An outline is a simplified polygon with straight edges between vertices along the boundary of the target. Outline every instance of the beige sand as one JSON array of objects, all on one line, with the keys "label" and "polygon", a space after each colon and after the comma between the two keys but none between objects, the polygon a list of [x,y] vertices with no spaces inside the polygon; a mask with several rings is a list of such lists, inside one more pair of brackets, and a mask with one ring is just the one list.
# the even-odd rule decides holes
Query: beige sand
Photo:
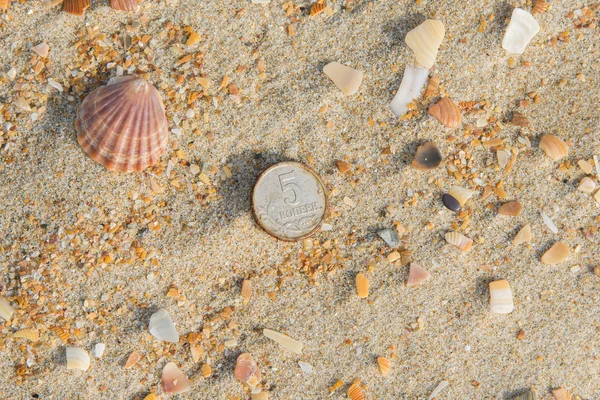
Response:
[{"label": "beige sand", "polygon": [[[161,371],[166,362],[175,361],[193,381],[193,390],[180,398],[233,399],[249,397],[232,374],[237,354],[250,351],[260,364],[271,399],[324,399],[336,379],[346,382],[331,398],[343,399],[349,383],[360,377],[370,399],[426,399],[442,379],[450,384],[437,399],[508,399],[532,386],[547,400],[551,389],[563,386],[584,399],[600,399],[600,278],[592,272],[600,262],[598,254],[598,207],[591,196],[575,190],[583,174],[576,162],[600,153],[599,28],[577,29],[568,14],[592,3],[555,0],[549,12],[535,16],[543,27],[522,56],[509,56],[499,45],[515,1],[329,1],[333,14],[308,18],[310,1],[286,18],[282,0],[263,6],[244,1],[144,1],[136,14],[112,11],[104,0],[95,2],[82,19],[43,5],[41,1],[16,1],[0,19],[0,92],[2,128],[0,159],[0,293],[10,299],[17,313],[0,328],[0,399],[29,399],[36,393],[42,399],[135,399],[160,388]],[[192,121],[181,122],[160,167],[137,174],[111,173],[85,155],[78,146],[73,125],[76,109],[84,95],[117,73],[108,63],[125,64],[126,52],[112,36],[121,35],[132,21],[145,21],[129,33],[135,42],[148,34],[147,54],[135,44],[129,52],[164,97],[169,120],[185,118],[189,93],[203,91],[194,77],[204,73],[211,85],[206,95],[219,97],[218,101],[196,99]],[[490,101],[490,115],[504,124],[496,136],[520,151],[510,174],[498,169],[494,150],[472,145],[478,115],[465,113],[461,130],[447,130],[421,108],[411,121],[394,120],[388,108],[406,65],[415,63],[403,40],[407,32],[428,17],[443,20],[447,33],[433,70],[447,94],[457,101]],[[250,210],[250,192],[257,174],[276,161],[291,159],[311,164],[333,191],[331,231],[321,232],[307,262],[301,245],[272,239],[254,224]],[[483,183],[495,185],[502,181],[509,200],[519,199],[525,208],[519,217],[499,216],[493,208],[504,202],[495,195],[481,201],[482,187],[469,203],[470,223],[460,229],[476,243],[466,255],[444,243],[443,234],[465,221],[442,207],[439,196],[453,185],[470,186],[447,173],[448,160],[436,171],[424,173],[409,168],[414,150],[423,140],[437,141],[445,157],[456,156],[463,145]],[[422,287],[405,288],[408,267],[384,259],[391,250],[376,236],[377,229],[392,227],[395,220],[410,230],[405,242],[414,259],[433,274]],[[156,341],[146,330],[150,314],[161,306],[168,310],[182,336],[210,327],[210,338],[200,340],[206,355],[194,364],[186,340],[174,346]],[[324,64],[335,59],[365,72],[364,82],[355,96],[345,96],[320,72]],[[49,329],[57,325],[71,332],[70,344],[86,348],[93,357],[90,371],[66,370],[64,343]],[[515,310],[509,315],[490,314],[487,282],[507,278],[515,295]],[[543,133],[553,133],[571,142],[568,164],[551,161],[536,145]],[[284,350],[261,335],[263,327],[285,332],[305,345],[301,356]],[[566,242],[574,253],[561,265],[545,266],[538,259],[557,239]],[[36,78],[30,47],[44,40],[51,46],[46,69]],[[371,284],[368,300],[358,299],[353,282],[358,271],[366,274]],[[11,338],[14,330],[35,326],[42,332],[37,344]],[[533,226],[534,242],[513,247],[511,239],[526,222]],[[245,306],[239,294],[242,280],[252,278],[255,295]],[[337,159],[347,159],[355,165],[355,176],[341,176],[334,166]],[[19,94],[40,114],[37,122],[14,105]],[[528,129],[508,124],[513,111],[521,111],[531,120]],[[375,361],[379,355],[393,359],[390,375],[382,377]],[[237,99],[218,87],[225,75],[241,90]],[[134,349],[146,356],[134,367],[124,371],[123,364]],[[203,63],[177,65],[178,58],[204,52]],[[543,209],[558,226],[559,234],[551,234],[540,218]],[[203,41],[188,48],[186,25],[199,34]],[[97,342],[107,344],[101,361],[92,355]],[[213,375],[205,380],[199,370],[206,361],[212,365]],[[166,294],[174,285],[186,299],[179,302]],[[63,94],[47,86],[46,77],[65,86]],[[297,361],[311,363],[314,375],[303,374]],[[205,175],[192,175],[189,164],[204,166]],[[154,177],[165,193],[153,193],[149,178]],[[528,150],[516,140],[526,134],[533,144]],[[332,250],[335,260],[327,266],[321,258]],[[14,82],[5,75],[13,66],[18,74]],[[570,42],[551,39],[569,31]],[[231,349],[221,348],[231,338],[239,343]],[[96,29],[92,40],[77,33]],[[536,104],[526,95],[536,91],[540,103]],[[343,203],[346,196],[357,204],[354,209]],[[258,71],[258,60],[264,60],[264,76]],[[518,102],[527,98],[532,103],[525,109]],[[292,19],[296,36],[287,35]],[[414,331],[419,316],[425,327]],[[234,313],[218,317],[229,306]],[[172,160],[171,177],[164,174]],[[418,193],[415,205],[408,193]],[[83,74],[81,63],[91,63]]]}]

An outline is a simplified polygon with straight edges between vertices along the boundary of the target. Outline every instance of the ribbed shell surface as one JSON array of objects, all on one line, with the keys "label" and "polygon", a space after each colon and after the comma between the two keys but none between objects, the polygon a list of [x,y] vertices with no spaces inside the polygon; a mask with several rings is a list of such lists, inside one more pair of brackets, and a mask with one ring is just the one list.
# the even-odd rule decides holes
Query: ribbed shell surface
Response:
[{"label": "ribbed shell surface", "polygon": [[138,1],[136,0],[110,0],[110,4],[112,8],[116,10],[129,11],[136,11],[138,3]]},{"label": "ribbed shell surface", "polygon": [[95,89],[84,100],[79,108],[75,124],[78,142],[87,154],[110,170],[126,171],[140,171],[156,163],[165,149],[168,139],[168,125],[160,95],[153,85],[140,78],[128,76],[112,78],[106,86]]},{"label": "ribbed shell surface", "polygon": [[65,12],[76,15],[81,16],[85,13],[84,12],[91,4],[90,0],[64,0],[63,4]]}]

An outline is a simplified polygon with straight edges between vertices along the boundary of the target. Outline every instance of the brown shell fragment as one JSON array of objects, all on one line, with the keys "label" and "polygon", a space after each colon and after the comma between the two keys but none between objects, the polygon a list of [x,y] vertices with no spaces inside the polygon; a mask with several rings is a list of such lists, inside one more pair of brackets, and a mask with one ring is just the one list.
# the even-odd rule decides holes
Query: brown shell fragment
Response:
[{"label": "brown shell fragment", "polygon": [[369,282],[365,275],[361,273],[359,273],[356,277],[356,287],[357,293],[359,298],[364,298],[368,297],[369,289]]},{"label": "brown shell fragment", "polygon": [[520,202],[516,201],[512,201],[514,202],[509,202],[504,204],[498,209],[498,213],[502,215],[513,216],[519,216],[523,208]]},{"label": "brown shell fragment", "polygon": [[11,3],[11,0],[0,0],[0,9],[5,10],[8,8]]},{"label": "brown shell fragment", "polygon": [[191,389],[191,384],[189,380],[182,371],[178,368],[176,364],[172,362],[168,362],[163,368],[162,377],[162,387],[164,392],[170,394],[178,394],[186,392]]},{"label": "brown shell fragment", "polygon": [[534,5],[532,9],[532,14],[537,14],[546,12],[549,8],[549,3],[548,5],[547,0],[536,0]]},{"label": "brown shell fragment", "polygon": [[136,11],[138,6],[138,1],[136,0],[110,0],[110,5],[112,9],[123,11]]},{"label": "brown shell fragment", "polygon": [[542,263],[549,265],[552,265],[560,263],[566,260],[566,258],[570,255],[570,251],[569,247],[565,244],[561,242],[557,242],[549,249],[544,253],[541,259]]},{"label": "brown shell fragment", "polygon": [[15,332],[12,337],[20,338],[24,338],[29,340],[35,342],[39,340],[39,331],[38,331],[34,329],[26,328]]},{"label": "brown shell fragment", "polygon": [[561,387],[561,388],[554,389],[552,390],[552,394],[555,400],[571,400],[571,396],[569,392],[565,389]]},{"label": "brown shell fragment", "polygon": [[532,237],[532,232],[530,224],[527,224],[519,231],[513,240],[513,245],[518,245],[522,243],[531,241]]},{"label": "brown shell fragment", "polygon": [[326,6],[325,4],[321,3],[314,3],[311,8],[310,12],[310,16],[312,17],[317,15],[323,12]]},{"label": "brown shell fragment", "polygon": [[107,85],[96,89],[87,96],[79,107],[75,124],[78,142],[87,154],[110,170],[127,171],[140,171],[158,162],[160,155],[164,152],[168,139],[168,125],[160,95],[153,85],[142,79],[131,76],[112,78]]},{"label": "brown shell fragment", "polygon": [[124,366],[125,369],[129,369],[135,365],[142,357],[141,354],[136,351],[133,351],[129,356]]},{"label": "brown shell fragment", "polygon": [[63,5],[66,12],[74,15],[81,16],[83,15],[85,11],[91,4],[90,0],[64,0]]},{"label": "brown shell fragment", "polygon": [[352,166],[352,164],[346,161],[340,160],[339,160],[335,162],[338,169],[341,174],[345,174],[351,170]]},{"label": "brown shell fragment", "polygon": [[542,137],[539,144],[539,148],[543,150],[549,157],[556,161],[568,155],[568,145],[561,139],[551,134],[547,134]]},{"label": "brown shell fragment", "polygon": [[435,96],[440,93],[439,92],[439,88],[440,78],[436,76],[434,76],[429,79],[426,89],[424,93],[424,98],[429,98]]},{"label": "brown shell fragment", "polygon": [[473,240],[465,236],[458,232],[449,232],[445,234],[445,240],[450,244],[454,246],[463,252],[468,252],[473,244]]},{"label": "brown shell fragment", "polygon": [[430,115],[431,115],[439,121],[446,126],[450,128],[457,128],[460,126],[462,118],[459,107],[448,97],[444,97],[435,104],[430,107],[428,111]]},{"label": "brown shell fragment", "polygon": [[436,144],[432,142],[426,142],[418,147],[411,165],[414,168],[421,171],[426,171],[431,170],[437,168],[440,164],[442,160],[442,156]]},{"label": "brown shell fragment", "polygon": [[145,400],[160,400],[160,399],[155,393],[151,393],[147,395],[144,399]]},{"label": "brown shell fragment", "polygon": [[513,116],[511,122],[514,125],[522,127],[525,127],[529,126],[529,120],[522,114],[514,111]]},{"label": "brown shell fragment", "polygon": [[391,368],[391,362],[388,358],[382,357],[378,357],[377,360],[380,370],[383,376],[387,376]]},{"label": "brown shell fragment", "polygon": [[365,398],[363,391],[360,385],[360,380],[356,379],[351,385],[348,389],[347,394],[348,397],[352,400],[364,400]]}]

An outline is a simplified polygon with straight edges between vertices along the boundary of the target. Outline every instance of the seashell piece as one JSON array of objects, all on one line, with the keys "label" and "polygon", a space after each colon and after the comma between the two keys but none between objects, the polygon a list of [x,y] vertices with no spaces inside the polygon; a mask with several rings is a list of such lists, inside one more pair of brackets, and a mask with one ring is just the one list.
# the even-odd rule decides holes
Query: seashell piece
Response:
[{"label": "seashell piece", "polygon": [[85,11],[91,4],[90,0],[64,0],[63,4],[64,10],[68,13],[79,16],[83,15]]},{"label": "seashell piece", "polygon": [[434,76],[429,79],[424,95],[424,99],[425,97],[426,99],[439,94],[439,88],[440,78],[436,76]]},{"label": "seashell piece", "polygon": [[160,399],[155,393],[151,393],[147,395],[144,399],[145,400],[160,400]]},{"label": "seashell piece", "polygon": [[14,312],[14,310],[10,305],[9,301],[4,297],[0,295],[0,317],[1,317],[7,321],[11,318]]},{"label": "seashell piece", "polygon": [[588,177],[584,177],[581,181],[577,189],[585,193],[590,194],[596,189],[596,185],[594,181],[590,178]]},{"label": "seashell piece", "polygon": [[543,221],[550,230],[554,233],[558,233],[558,229],[554,223],[546,213],[542,211],[541,214]]},{"label": "seashell piece", "polygon": [[141,354],[136,351],[133,351],[129,356],[124,366],[125,369],[129,369],[133,367],[142,357]]},{"label": "seashell piece", "polygon": [[326,6],[325,4],[321,3],[314,3],[311,8],[310,12],[310,16],[312,17],[317,15],[321,13],[325,10]]},{"label": "seashell piece", "polygon": [[356,290],[359,298],[364,298],[368,297],[369,289],[369,282],[365,275],[361,273],[359,273],[356,277]]},{"label": "seashell piece", "polygon": [[445,240],[450,244],[454,246],[463,252],[468,252],[473,244],[473,240],[465,236],[458,232],[449,232],[445,234]]},{"label": "seashell piece", "polygon": [[323,71],[334,83],[340,90],[349,95],[356,93],[363,79],[363,72],[337,62],[331,62],[324,67]]},{"label": "seashell piece", "polygon": [[254,389],[260,382],[262,378],[260,370],[257,364],[253,358],[250,353],[243,353],[238,356],[236,363],[234,374],[237,379],[252,389]]},{"label": "seashell piece", "polygon": [[534,5],[532,9],[532,14],[544,13],[545,12],[549,9],[549,5],[546,0],[536,0]]},{"label": "seashell piece", "polygon": [[22,97],[17,97],[17,98],[15,101],[15,105],[19,108],[24,111],[28,111],[28,112],[32,111],[32,110],[27,100]]},{"label": "seashell piece", "polygon": [[532,237],[531,225],[527,224],[519,231],[513,240],[513,245],[518,245],[522,243],[531,241]]},{"label": "seashell piece", "polygon": [[279,332],[268,329],[263,329],[263,335],[268,338],[276,342],[283,347],[292,351],[298,354],[302,352],[303,347],[302,343],[298,341],[293,339],[286,335]]},{"label": "seashell piece", "polygon": [[101,358],[103,355],[106,347],[104,343],[97,343],[94,348],[94,354],[97,358]]},{"label": "seashell piece", "polygon": [[586,174],[590,174],[593,170],[593,166],[588,162],[584,160],[580,160],[578,161],[578,165]]},{"label": "seashell piece", "polygon": [[267,400],[269,399],[268,392],[262,391],[258,392],[260,393],[252,393],[251,391],[251,399],[249,400]]},{"label": "seashell piece", "polygon": [[165,309],[161,308],[152,315],[150,319],[149,326],[149,331],[151,335],[160,340],[173,343],[177,343],[179,340],[179,336],[173,323],[168,313]]},{"label": "seashell piece", "polygon": [[11,0],[0,0],[0,9],[4,10],[8,10],[7,9],[11,3]]},{"label": "seashell piece", "polygon": [[301,361],[299,361],[298,364],[304,373],[309,374],[313,374],[313,368],[311,364]]},{"label": "seashell piece", "polygon": [[512,292],[508,281],[504,280],[500,280],[489,283],[490,297],[490,312],[498,314],[507,314],[513,311],[514,308]]},{"label": "seashell piece", "polygon": [[389,105],[390,108],[395,117],[400,117],[408,111],[408,105],[414,100],[418,98],[427,80],[429,72],[426,68],[406,66],[402,80],[398,90],[392,101]]},{"label": "seashell piece", "polygon": [[505,168],[508,163],[510,159],[511,155],[508,151],[502,150],[498,150],[496,153],[497,158],[500,168]]},{"label": "seashell piece", "polygon": [[498,213],[502,215],[511,216],[519,216],[523,208],[520,202],[516,201],[512,201],[514,202],[509,202],[504,204],[498,209]]},{"label": "seashell piece", "polygon": [[172,362],[168,362],[163,369],[162,374],[162,387],[164,392],[170,394],[178,394],[186,392],[191,389],[191,385],[189,380],[182,371],[178,368],[176,364]]},{"label": "seashell piece", "polygon": [[43,42],[37,45],[32,47],[31,50],[43,58],[47,58],[49,51],[49,47],[47,43]]},{"label": "seashell piece", "polygon": [[511,19],[502,41],[502,47],[510,53],[517,54],[522,54],[529,43],[536,34],[540,31],[540,27],[533,15],[520,8],[515,8],[512,14]]},{"label": "seashell piece", "polygon": [[548,265],[553,265],[564,262],[566,259],[570,254],[570,248],[565,244],[561,242],[557,242],[549,249],[544,253],[541,259],[541,262]]},{"label": "seashell piece", "polygon": [[380,370],[383,376],[387,376],[391,368],[391,362],[388,358],[382,357],[378,357],[377,360]]},{"label": "seashell piece", "polygon": [[556,161],[568,155],[568,145],[561,139],[551,134],[547,134],[542,137],[539,144],[539,148],[543,150],[549,157]]},{"label": "seashell piece", "polygon": [[87,96],[79,107],[75,124],[78,142],[87,154],[110,170],[127,171],[140,171],[156,163],[165,149],[168,139],[168,125],[160,95],[153,85],[142,79],[131,76],[120,76],[110,80],[107,85],[96,89]]},{"label": "seashell piece", "polygon": [[242,297],[246,300],[250,300],[252,297],[252,281],[247,279],[245,279],[242,283],[241,293]]},{"label": "seashell piece", "polygon": [[452,186],[448,192],[448,194],[458,201],[461,206],[462,206],[472,197],[475,192],[472,190],[460,187],[461,186]]},{"label": "seashell piece", "polygon": [[39,331],[38,331],[34,329],[26,328],[15,332],[12,337],[20,338],[24,338],[34,342],[39,340]]},{"label": "seashell piece", "polygon": [[428,400],[432,400],[435,399],[438,394],[442,392],[445,388],[449,386],[449,383],[446,381],[441,381],[436,388],[430,395],[428,399]]},{"label": "seashell piece", "polygon": [[438,51],[439,47],[443,40],[445,33],[444,25],[441,21],[428,19],[418,26],[410,31],[406,36],[405,41],[408,46],[413,51],[418,63],[428,69],[433,67]]},{"label": "seashell piece", "polygon": [[67,369],[79,369],[83,371],[87,371],[90,365],[90,358],[88,354],[84,349],[76,347],[66,347],[66,363]]},{"label": "seashell piece", "polygon": [[356,379],[350,386],[347,391],[347,396],[352,400],[364,400],[365,398],[363,391],[360,385],[360,380]]},{"label": "seashell piece", "polygon": [[519,395],[512,400],[538,400],[538,397],[536,392],[532,389],[531,389],[526,392]]},{"label": "seashell piece", "polygon": [[345,174],[351,170],[352,168],[352,164],[346,161],[341,160],[337,160],[336,163],[336,165],[338,169],[341,174]]},{"label": "seashell piece", "polygon": [[450,128],[457,128],[460,126],[462,118],[459,107],[448,97],[444,97],[435,104],[429,107],[428,113],[438,120],[440,122],[446,126]]},{"label": "seashell piece", "polygon": [[409,272],[409,276],[406,285],[409,286],[414,286],[420,284],[429,279],[430,279],[431,275],[429,272],[419,265],[415,263],[411,263]]},{"label": "seashell piece", "polygon": [[136,0],[110,0],[110,5],[112,9],[123,11],[136,11],[138,6],[138,1]]},{"label": "seashell piece", "polygon": [[196,363],[199,361],[202,356],[203,356],[204,352],[203,348],[199,345],[191,345],[190,348],[191,353],[192,357],[192,360]]},{"label": "seashell piece", "polygon": [[571,396],[569,392],[566,389],[562,388],[552,389],[552,394],[555,400],[571,400]]},{"label": "seashell piece", "polygon": [[418,147],[411,165],[414,168],[418,170],[425,171],[431,170],[437,168],[440,164],[442,160],[442,156],[440,151],[436,144],[432,142],[426,142]]},{"label": "seashell piece", "polygon": [[595,201],[599,204],[600,204],[600,190],[599,190],[595,193],[594,197]]},{"label": "seashell piece", "polygon": [[210,377],[212,373],[212,367],[207,363],[206,363],[202,365],[201,368],[202,375],[206,378]]},{"label": "seashell piece", "polygon": [[54,326],[49,328],[60,340],[66,343],[67,343],[70,337],[70,333],[62,328],[58,326]]}]

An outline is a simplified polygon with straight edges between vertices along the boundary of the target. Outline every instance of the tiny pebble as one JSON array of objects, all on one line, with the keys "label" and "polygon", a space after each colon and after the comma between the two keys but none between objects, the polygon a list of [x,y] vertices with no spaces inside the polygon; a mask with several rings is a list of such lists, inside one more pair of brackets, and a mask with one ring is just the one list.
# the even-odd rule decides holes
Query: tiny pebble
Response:
[{"label": "tiny pebble", "polygon": [[450,210],[454,212],[458,212],[460,209],[460,204],[457,199],[456,199],[452,196],[448,194],[444,194],[442,197],[442,201],[445,207]]},{"label": "tiny pebble", "polygon": [[313,366],[305,362],[299,361],[298,363],[300,367],[303,371],[304,372],[308,374],[312,374],[313,372]]},{"label": "tiny pebble", "polygon": [[385,242],[388,246],[393,248],[398,246],[399,242],[398,232],[392,229],[383,229],[378,232],[379,237]]}]

